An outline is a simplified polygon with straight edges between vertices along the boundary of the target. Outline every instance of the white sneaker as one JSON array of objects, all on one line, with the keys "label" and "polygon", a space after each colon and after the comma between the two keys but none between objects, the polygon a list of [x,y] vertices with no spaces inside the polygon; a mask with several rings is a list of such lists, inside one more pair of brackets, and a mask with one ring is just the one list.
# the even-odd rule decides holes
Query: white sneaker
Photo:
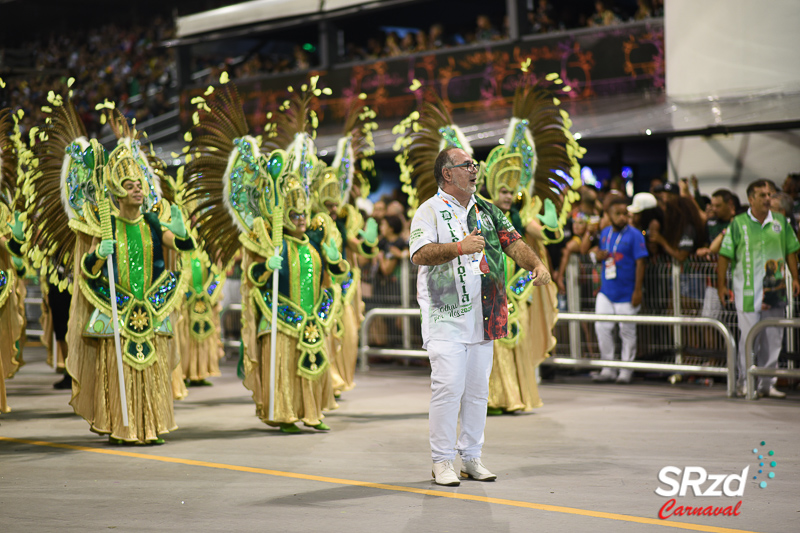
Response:
[{"label": "white sneaker", "polygon": [[465,478],[469,478],[480,481],[493,481],[498,477],[489,471],[482,463],[480,458],[474,458],[469,460],[462,460],[461,476]]},{"label": "white sneaker", "polygon": [[621,369],[616,380],[616,384],[628,384],[632,381],[633,371],[629,369]]},{"label": "white sneaker", "polygon": [[592,373],[591,376],[593,381],[598,382],[612,382],[616,380],[617,376],[617,372],[615,369],[607,368],[603,368],[600,372]]},{"label": "white sneaker", "polygon": [[436,484],[446,486],[456,486],[460,485],[460,481],[457,476],[454,468],[453,461],[442,461],[444,462],[433,463],[432,475]]},{"label": "white sneaker", "polygon": [[783,399],[786,397],[786,393],[780,391],[773,386],[772,385],[766,393],[760,392],[758,394],[759,397],[767,397],[779,399]]}]

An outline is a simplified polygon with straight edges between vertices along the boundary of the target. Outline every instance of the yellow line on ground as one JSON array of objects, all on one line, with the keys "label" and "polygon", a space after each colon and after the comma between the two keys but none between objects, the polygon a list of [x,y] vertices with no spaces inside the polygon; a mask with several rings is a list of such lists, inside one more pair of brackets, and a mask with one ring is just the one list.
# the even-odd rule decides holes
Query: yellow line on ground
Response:
[{"label": "yellow line on ground", "polygon": [[757,533],[752,531],[663,520],[559,506],[441,491],[328,477],[217,463],[131,452],[120,450],[81,446],[50,442],[21,439],[0,436],[1,441],[64,449],[158,461],[170,463],[268,475],[272,476],[370,488],[376,489],[411,493],[530,509],[621,521],[712,533]]}]

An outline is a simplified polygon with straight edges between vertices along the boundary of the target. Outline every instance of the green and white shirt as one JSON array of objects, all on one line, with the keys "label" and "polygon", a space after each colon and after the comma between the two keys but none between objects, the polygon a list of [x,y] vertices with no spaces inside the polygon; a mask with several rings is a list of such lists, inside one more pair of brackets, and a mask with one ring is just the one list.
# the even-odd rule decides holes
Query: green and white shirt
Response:
[{"label": "green and white shirt", "polygon": [[742,312],[753,312],[768,308],[785,307],[787,295],[784,268],[786,257],[800,250],[800,243],[784,216],[770,211],[763,223],[759,223],[748,208],[747,213],[743,213],[733,218],[723,239],[720,255],[731,260],[733,271],[733,286],[736,308]]},{"label": "green and white shirt", "polygon": [[457,242],[462,240],[475,229],[480,229],[485,241],[485,259],[488,270],[484,275],[476,274],[472,268],[472,259],[480,260],[480,254],[462,255],[447,263],[434,266],[419,266],[417,285],[417,297],[421,312],[421,331],[425,348],[429,340],[444,340],[470,344],[507,337],[508,307],[505,286],[505,259],[503,251],[521,237],[499,208],[479,197],[471,196],[467,206],[463,206],[452,196],[439,189],[437,193],[418,208],[411,223],[409,245],[412,261],[416,252],[427,244]]}]

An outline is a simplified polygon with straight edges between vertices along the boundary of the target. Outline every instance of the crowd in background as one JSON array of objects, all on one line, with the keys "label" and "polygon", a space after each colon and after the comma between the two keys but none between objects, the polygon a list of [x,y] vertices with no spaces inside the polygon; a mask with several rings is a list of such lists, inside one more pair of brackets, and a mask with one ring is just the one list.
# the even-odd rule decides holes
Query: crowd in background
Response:
[{"label": "crowd in background", "polygon": [[[140,123],[176,108],[177,72],[174,50],[160,45],[175,35],[174,22],[156,15],[148,25],[112,23],[88,30],[73,30],[0,48],[0,59],[6,48],[13,48],[14,53],[29,51],[30,64],[26,71],[4,76],[7,85],[2,96],[7,106],[26,112],[22,124],[23,132],[45,119],[40,107],[47,105],[47,93],[65,94],[67,79],[75,78],[73,99],[91,136],[100,134],[101,126],[94,104],[105,100],[114,101],[127,117]],[[374,60],[457,46],[508,39],[508,17],[479,14],[472,25],[463,27],[435,22],[427,28],[361,32],[365,41],[350,40],[347,31],[342,61]],[[215,82],[224,71],[234,80],[267,74],[310,69],[319,63],[315,43],[269,40],[257,50],[234,57],[217,53],[195,55],[191,66],[193,84]],[[529,33],[544,33],[585,26],[606,26],[628,21],[663,16],[663,0],[638,0],[637,11],[615,6],[610,0],[597,0],[593,12],[581,11],[573,5],[557,5],[551,0],[536,0],[528,14]]]},{"label": "crowd in background", "polygon": [[[371,37],[364,43],[348,42],[344,60],[353,61],[395,57],[456,46],[504,40],[509,38],[509,20],[507,15],[494,21],[488,14],[479,14],[472,27],[446,29],[441,23],[437,22],[424,29],[384,32],[383,39]],[[594,11],[585,11],[577,10],[571,5],[557,5],[551,0],[536,0],[533,8],[527,12],[527,26],[530,34],[542,34],[551,32],[584,27],[609,26],[625,22],[663,16],[663,0],[639,0],[636,11],[628,11],[616,5],[610,0],[599,0],[595,2]]]},{"label": "crowd in background", "polygon": [[25,113],[21,126],[24,133],[34,125],[44,123],[45,114],[40,107],[48,105],[47,97],[49,92],[64,95],[67,91],[67,80],[74,77],[73,100],[90,135],[99,135],[101,128],[99,117],[93,106],[106,100],[116,102],[118,108],[129,118],[141,122],[176,108],[175,102],[170,102],[168,89],[177,87],[173,52],[157,45],[174,34],[174,24],[157,16],[151,24],[124,26],[110,23],[91,30],[57,34],[45,39],[18,44],[16,48],[35,50],[33,70],[24,74],[5,77],[7,103],[13,110],[22,109]]},{"label": "crowd in background", "polygon": [[[657,178],[651,180],[649,192],[639,193],[628,199],[624,180],[620,177],[614,178],[600,190],[590,186],[583,186],[580,190],[581,197],[564,229],[565,237],[561,242],[547,246],[554,279],[558,286],[563,308],[567,289],[565,275],[570,256],[575,253],[587,253],[596,242],[599,232],[610,223],[608,216],[608,206],[615,198],[623,198],[628,202],[629,224],[643,233],[651,260],[659,256],[668,256],[682,264],[690,255],[709,260],[720,250],[725,230],[733,217],[749,208],[734,192],[724,188],[717,189],[709,195],[701,192],[696,177],[682,179],[676,184]],[[780,188],[771,181],[771,210],[783,214],[797,234],[800,215],[800,174],[789,174]],[[697,298],[705,289],[687,287]]]}]

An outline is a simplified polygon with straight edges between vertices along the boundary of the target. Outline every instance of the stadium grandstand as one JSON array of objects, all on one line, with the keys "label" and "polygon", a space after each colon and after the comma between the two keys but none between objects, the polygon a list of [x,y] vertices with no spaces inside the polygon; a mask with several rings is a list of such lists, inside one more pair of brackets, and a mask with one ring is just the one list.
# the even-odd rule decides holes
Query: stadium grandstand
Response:
[{"label": "stadium grandstand", "polygon": [[[799,99],[791,81],[780,80],[776,85],[754,83],[754,90],[670,95],[667,85],[671,66],[674,80],[691,78],[667,58],[666,15],[662,0],[618,0],[614,2],[523,0],[489,2],[434,0],[359,0],[143,1],[111,8],[103,1],[12,0],[0,3],[2,19],[27,22],[9,26],[0,37],[0,75],[7,84],[0,91],[0,105],[24,110],[23,131],[40,121],[48,92],[66,93],[66,79],[74,78],[74,99],[89,132],[107,139],[93,106],[110,99],[145,131],[169,165],[179,164],[168,155],[181,150],[190,119],[190,99],[227,73],[244,95],[251,124],[258,130],[266,113],[277,109],[290,85],[299,85],[315,74],[333,93],[321,99],[320,154],[331,153],[346,105],[363,93],[378,116],[379,129],[375,135],[378,169],[388,173],[380,179],[395,183],[392,126],[416,108],[424,91],[410,91],[414,83],[441,96],[481,157],[503,137],[512,93],[522,78],[520,64],[530,59],[528,78],[544,83],[548,73],[559,73],[571,92],[553,86],[573,121],[573,131],[588,151],[582,163],[588,168],[584,177],[600,186],[618,174],[624,176],[632,190],[647,190],[651,178],[681,175],[675,160],[669,168],[669,146],[723,134],[791,130],[800,126]],[[673,57],[691,57],[694,45],[680,46],[675,38]],[[675,29],[687,18],[678,8],[673,8]],[[710,36],[698,45],[712,48],[723,41]],[[726,170],[709,187],[728,185]],[[736,172],[730,156],[721,156],[721,163]],[[776,65],[790,64],[783,57],[773,54]],[[698,162],[691,159],[689,172],[696,174]],[[713,147],[703,146],[704,154],[715,154]]]}]

